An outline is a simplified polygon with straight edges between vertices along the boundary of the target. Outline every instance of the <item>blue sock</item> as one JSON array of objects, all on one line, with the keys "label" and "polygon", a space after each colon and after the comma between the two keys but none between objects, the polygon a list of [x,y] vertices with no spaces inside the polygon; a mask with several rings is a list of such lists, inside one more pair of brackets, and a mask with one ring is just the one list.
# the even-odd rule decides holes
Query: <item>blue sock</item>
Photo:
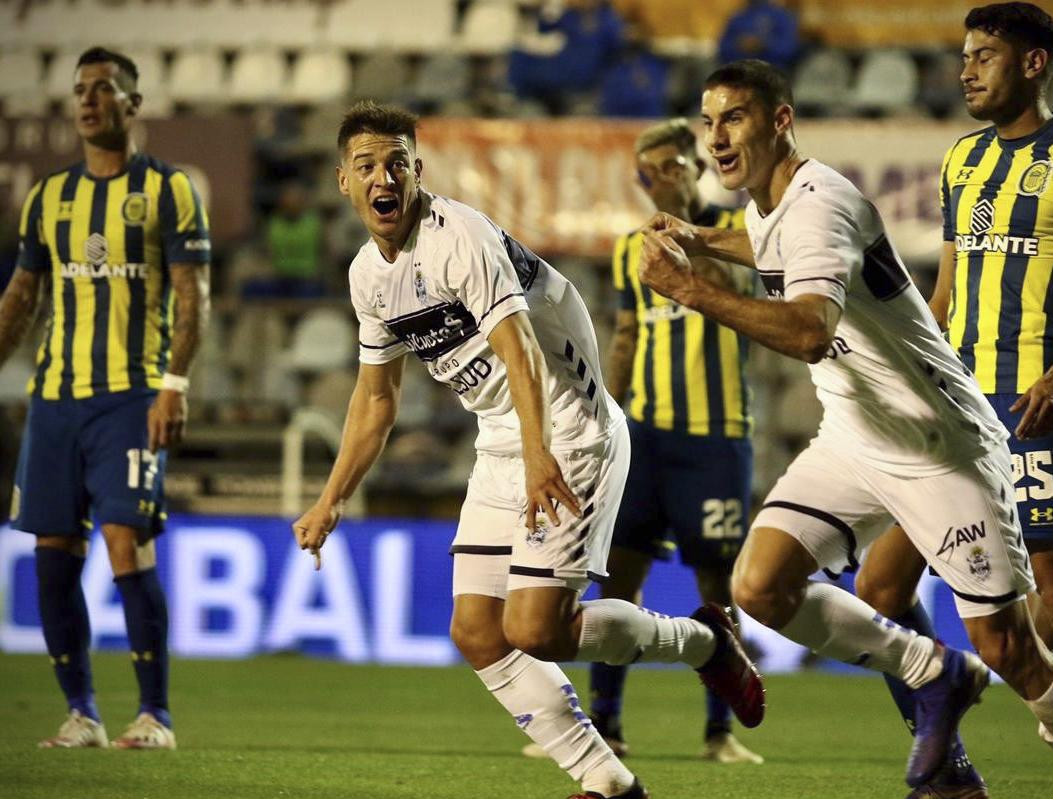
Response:
[{"label": "blue sock", "polygon": [[727,704],[711,691],[706,690],[707,721],[705,734],[706,738],[731,731],[731,710]]},{"label": "blue sock", "polygon": [[39,608],[46,645],[58,681],[66,697],[69,708],[97,721],[101,718],[94,699],[89,651],[91,634],[88,613],[80,579],[85,560],[66,551],[50,547],[36,547],[35,556]]},{"label": "blue sock", "polygon": [[[915,727],[913,691],[900,680],[887,674],[883,674],[890,692],[910,732],[913,736]],[[935,640],[937,636],[931,621],[922,604],[918,602],[902,615],[892,620],[899,625]],[[957,732],[949,752],[948,758],[955,770],[961,772],[973,769],[960,736]]]},{"label": "blue sock", "polygon": [[168,706],[168,658],[167,643],[168,621],[166,601],[155,568],[147,570],[117,577],[115,581],[121,593],[132,659],[140,691],[140,712],[152,713],[163,725],[172,727]]},{"label": "blue sock", "polygon": [[628,666],[622,665],[612,665],[597,662],[591,664],[590,673],[590,692],[591,702],[590,709],[593,715],[617,725],[622,709],[622,701],[625,681],[628,673]]}]

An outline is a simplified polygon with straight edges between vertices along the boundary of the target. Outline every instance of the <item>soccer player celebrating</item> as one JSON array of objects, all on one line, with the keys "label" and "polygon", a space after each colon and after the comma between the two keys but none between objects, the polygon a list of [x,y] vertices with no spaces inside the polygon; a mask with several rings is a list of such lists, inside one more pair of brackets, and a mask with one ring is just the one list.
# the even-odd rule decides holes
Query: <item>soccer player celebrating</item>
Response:
[{"label": "soccer player celebrating", "polygon": [[134,62],[117,53],[94,47],[81,54],[73,86],[75,126],[83,143],[84,161],[37,182],[26,199],[20,223],[20,246],[16,271],[0,302],[0,365],[11,355],[36,311],[43,284],[51,282],[51,315],[30,387],[31,403],[17,469],[12,527],[37,535],[36,560],[40,611],[47,648],[70,712],[56,736],[41,742],[44,747],[106,746],[108,742],[94,699],[89,655],[90,625],[80,580],[93,518],[100,525],[123,605],[140,698],[139,715],[113,744],[122,748],[175,748],[168,701],[167,610],[157,574],[154,537],[162,531],[165,449],[180,440],[185,426],[187,374],[208,314],[209,237],[204,211],[186,175],[136,150],[129,131],[141,103]]},{"label": "soccer player celebrating", "polygon": [[[611,577],[601,585],[601,596],[641,603],[643,585],[653,559],[670,557],[667,535],[672,532],[682,562],[694,571],[701,596],[722,606],[731,605],[730,570],[743,542],[743,519],[748,518],[752,467],[749,400],[744,371],[747,339],[658,294],[640,283],[638,270],[644,235],[639,231],[618,238],[612,260],[613,280],[620,300],[605,375],[608,388],[619,405],[631,394],[628,426],[632,445],[629,475],[615,525],[607,567]],[[697,224],[742,228],[744,213],[704,204],[698,183],[705,166],[697,151],[696,136],[682,117],[649,127],[635,141],[638,180],[657,210]],[[627,752],[620,721],[623,692],[628,666],[595,663],[591,666],[590,717],[617,753]],[[731,735],[731,711],[719,697],[708,691],[703,758],[725,763],[764,761]],[[714,261],[695,264],[720,284],[752,294],[754,275]]]},{"label": "soccer player celebrating", "polygon": [[[848,592],[807,578],[820,567],[835,569],[855,565],[858,550],[875,538],[894,516],[928,562],[953,588],[959,612],[982,660],[999,672],[1043,723],[1053,722],[1053,671],[1032,632],[1025,597],[1035,586],[1016,520],[1004,428],[941,333],[887,237],[876,209],[841,174],[798,153],[794,140],[792,99],[786,79],[765,62],[744,61],[722,67],[707,78],[701,107],[706,141],[726,189],[748,189],[747,233],[695,227],[668,216],[655,217],[646,234],[640,275],[646,284],[775,350],[809,363],[825,414],[818,434],[773,488],[753,524],[733,574],[733,598],[746,613],[819,654],[892,674],[914,690],[916,733],[906,776],[910,787],[924,786],[945,763],[960,718],[984,688],[989,674],[980,660],[900,627]],[[690,256],[698,254],[755,265],[772,301],[756,300],[725,290],[691,270]]]},{"label": "soccer player celebrating", "polygon": [[320,500],[292,526],[301,548],[311,550],[320,566],[320,549],[340,518],[340,509],[382,450],[396,417],[405,356],[413,351],[436,380],[448,386],[479,419],[478,454],[452,549],[454,608],[450,634],[466,660],[523,731],[583,787],[578,799],[641,799],[647,792],[615,755],[581,709],[572,684],[553,661],[574,659],[625,664],[637,661],[683,662],[697,669],[705,682],[721,693],[746,725],[759,724],[764,710],[763,689],[725,614],[711,605],[689,618],[669,618],[618,600],[578,601],[590,579],[603,579],[613,524],[630,459],[624,416],[603,387],[595,335],[584,302],[566,279],[476,210],[421,189],[422,162],[416,155],[416,119],[400,110],[363,101],[351,109],[340,127],[338,181],[371,235],[349,269],[351,297],[360,325],[360,371],[349,405],[341,447]]},{"label": "soccer player celebrating", "polygon": [[[975,377],[1008,434],[1017,515],[1034,570],[1037,592],[1029,597],[1036,630],[1048,646],[1053,646],[1053,439],[1053,332],[1047,329],[1047,302],[1053,258],[1053,214],[1047,205],[1051,197],[1049,160],[1053,131],[1046,93],[1053,47],[1053,21],[1048,13],[1029,3],[1002,3],[974,9],[966,16],[962,79],[967,110],[974,117],[994,124],[957,140],[944,157],[939,189],[945,230],[937,286],[929,305],[941,327],[949,330],[951,342]],[[882,613],[911,628],[931,635],[932,625],[914,592],[926,562],[902,529],[896,526],[874,544],[856,580],[857,593]],[[913,721],[901,684],[889,683],[910,727]],[[948,764],[944,783],[963,783],[961,759]],[[1053,746],[1050,726],[1039,724],[1039,734]]]}]

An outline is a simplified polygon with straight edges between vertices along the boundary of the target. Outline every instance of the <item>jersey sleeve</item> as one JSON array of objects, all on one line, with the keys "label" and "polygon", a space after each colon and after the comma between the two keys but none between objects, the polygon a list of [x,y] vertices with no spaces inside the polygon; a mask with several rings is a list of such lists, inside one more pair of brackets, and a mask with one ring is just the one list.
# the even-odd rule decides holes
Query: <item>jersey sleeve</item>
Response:
[{"label": "jersey sleeve", "polygon": [[847,203],[816,188],[802,196],[787,213],[781,225],[779,245],[785,266],[784,295],[786,300],[809,294],[826,296],[843,308],[850,279],[862,266],[863,250],[859,228],[853,220],[852,209]]},{"label": "jersey sleeve", "polygon": [[630,243],[632,235],[624,235],[617,238],[612,258],[612,282],[618,297],[617,306],[619,310],[636,311],[636,300],[629,277]]},{"label": "jersey sleeve", "polygon": [[374,310],[374,302],[384,302],[380,297],[365,297],[356,285],[353,265],[349,273],[352,305],[359,324],[359,361],[365,364],[380,365],[396,359],[409,351],[405,344],[394,335]]},{"label": "jersey sleeve", "polygon": [[541,267],[540,259],[484,217],[479,219],[468,219],[461,230],[450,232],[458,237],[452,252],[447,272],[450,288],[477,321],[481,333],[486,339],[500,321],[516,312],[530,310],[524,294]]},{"label": "jersey sleeve", "polygon": [[950,188],[948,174],[950,163],[955,147],[948,150],[943,160],[940,176],[940,202],[943,224],[943,238],[945,242],[954,240],[955,227],[951,205]]},{"label": "jersey sleeve", "polygon": [[20,219],[17,266],[32,272],[39,272],[47,269],[50,265],[50,255],[43,234],[42,203],[42,182],[38,182],[32,189],[24,202]]},{"label": "jersey sleeve", "polygon": [[162,247],[167,264],[182,263],[205,264],[210,260],[211,249],[207,215],[199,197],[187,175],[180,171],[173,171],[165,178],[159,200],[159,216]]}]

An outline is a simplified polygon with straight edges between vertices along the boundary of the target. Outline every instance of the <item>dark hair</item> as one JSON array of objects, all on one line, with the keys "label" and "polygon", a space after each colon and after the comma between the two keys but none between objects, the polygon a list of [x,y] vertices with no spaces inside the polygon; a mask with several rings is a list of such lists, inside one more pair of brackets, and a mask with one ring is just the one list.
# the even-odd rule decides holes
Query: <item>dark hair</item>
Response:
[{"label": "dark hair", "polygon": [[130,80],[131,88],[134,88],[139,76],[138,70],[134,62],[126,56],[99,46],[88,49],[81,54],[76,64],[77,68],[87,64],[104,63],[113,63],[117,65],[119,72],[124,74]]},{"label": "dark hair", "polygon": [[379,104],[372,100],[363,100],[354,104],[345,115],[339,130],[337,141],[339,150],[343,153],[349,140],[358,133],[370,133],[396,135],[405,135],[415,147],[416,141],[416,125],[419,117],[398,107]]},{"label": "dark hair", "polygon": [[965,30],[981,30],[990,35],[1005,39],[1018,49],[1029,50],[1038,48],[1044,50],[1053,58],[1053,19],[1047,12],[1035,5],[1024,2],[1005,2],[973,8],[965,19]]},{"label": "dark hair", "polygon": [[710,74],[705,81],[704,88],[708,89],[717,86],[751,90],[770,114],[782,104],[793,105],[793,99],[789,81],[783,73],[767,62],[757,59],[746,59],[733,62],[720,67]]}]

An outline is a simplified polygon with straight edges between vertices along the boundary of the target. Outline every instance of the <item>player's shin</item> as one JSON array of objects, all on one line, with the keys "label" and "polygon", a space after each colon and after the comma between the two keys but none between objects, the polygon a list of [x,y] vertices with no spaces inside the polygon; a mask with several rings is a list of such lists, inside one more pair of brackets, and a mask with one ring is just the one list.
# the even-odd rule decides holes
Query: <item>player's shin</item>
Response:
[{"label": "player's shin", "polygon": [[564,770],[587,791],[595,791],[605,796],[617,795],[627,790],[634,783],[634,777],[617,758],[594,727],[581,707],[573,685],[556,664],[540,661],[517,649],[495,663],[476,672],[486,687],[513,717],[519,728],[544,750]]},{"label": "player's shin", "polygon": [[717,644],[711,628],[690,618],[665,616],[618,599],[602,599],[581,603],[582,627],[578,656],[578,660],[616,664],[628,664],[636,662],[683,662],[696,669],[706,663],[712,655]]},{"label": "player's shin", "polygon": [[46,646],[52,661],[57,679],[66,697],[70,710],[75,710],[96,721],[100,719],[94,698],[89,652],[91,634],[88,613],[80,579],[85,560],[64,550],[48,547],[37,547],[35,562],[38,585],[39,606]]}]

